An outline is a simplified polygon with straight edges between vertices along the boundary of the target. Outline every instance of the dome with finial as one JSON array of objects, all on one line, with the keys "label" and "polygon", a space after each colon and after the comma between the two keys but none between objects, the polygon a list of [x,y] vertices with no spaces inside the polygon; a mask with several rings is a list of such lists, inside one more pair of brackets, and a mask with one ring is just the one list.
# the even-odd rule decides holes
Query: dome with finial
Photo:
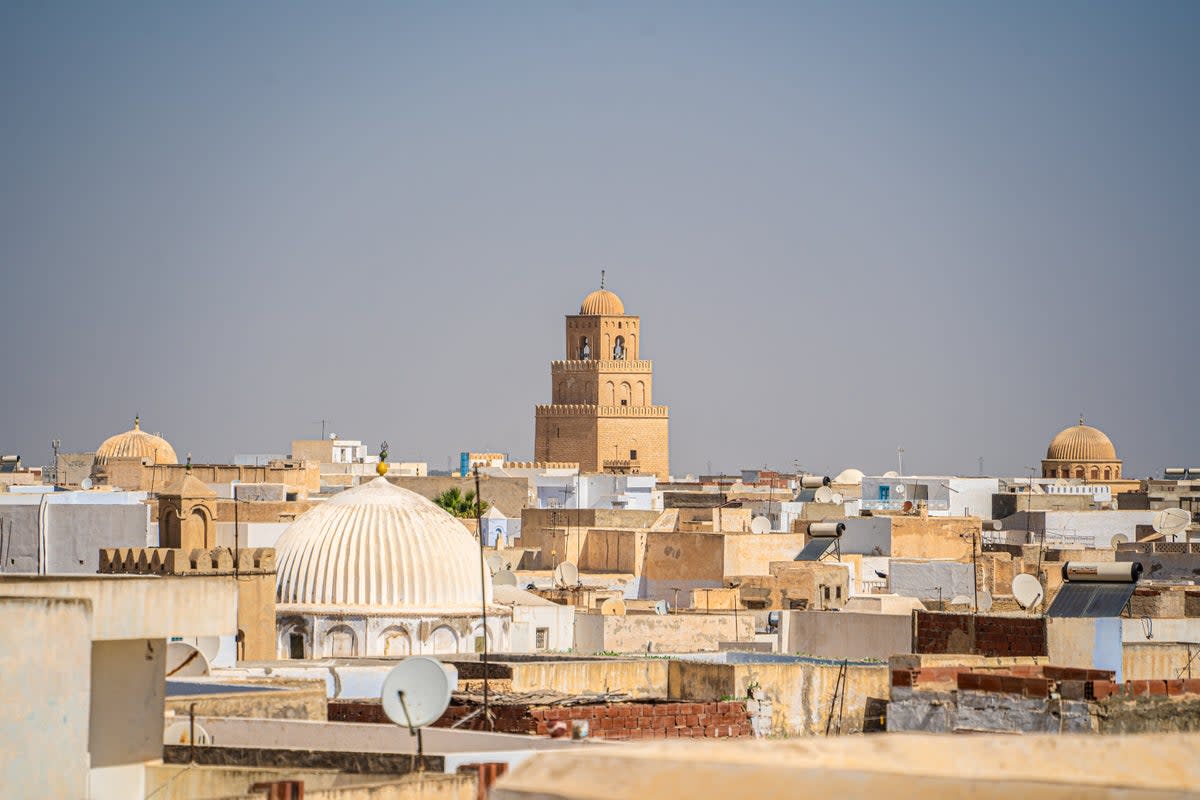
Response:
[{"label": "dome with finial", "polygon": [[281,605],[342,610],[348,607],[404,613],[478,612],[481,605],[481,591],[487,591],[487,603],[492,601],[490,580],[481,587],[478,544],[460,522],[427,498],[378,478],[344,491],[301,515],[284,531],[277,543],[277,600]]},{"label": "dome with finial", "polygon": [[624,315],[623,301],[614,293],[602,288],[591,293],[583,300],[580,310],[580,315]]},{"label": "dome with finial", "polygon": [[133,429],[107,438],[96,450],[96,464],[102,464],[111,459],[124,458],[139,458],[148,460],[154,464],[178,464],[178,458],[172,446],[164,439],[159,436],[142,431],[140,427],[140,417],[135,417]]},{"label": "dome with finial", "polygon": [[1118,461],[1115,448],[1108,436],[1098,429],[1085,424],[1084,420],[1081,416],[1078,423],[1059,432],[1052,440],[1047,450],[1046,459],[1058,461],[1074,461],[1085,462],[1089,461],[1108,462]]}]

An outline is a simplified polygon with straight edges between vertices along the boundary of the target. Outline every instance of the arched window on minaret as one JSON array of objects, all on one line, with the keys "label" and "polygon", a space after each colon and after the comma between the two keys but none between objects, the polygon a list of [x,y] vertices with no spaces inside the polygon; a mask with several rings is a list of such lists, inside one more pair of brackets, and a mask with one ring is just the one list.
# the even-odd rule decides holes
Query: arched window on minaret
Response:
[{"label": "arched window on minaret", "polygon": [[620,335],[616,337],[612,355],[613,360],[624,360],[626,356],[624,337]]},{"label": "arched window on minaret", "polygon": [[587,336],[582,336],[580,342],[579,353],[578,358],[581,360],[590,360],[590,356],[591,352],[589,342]]}]

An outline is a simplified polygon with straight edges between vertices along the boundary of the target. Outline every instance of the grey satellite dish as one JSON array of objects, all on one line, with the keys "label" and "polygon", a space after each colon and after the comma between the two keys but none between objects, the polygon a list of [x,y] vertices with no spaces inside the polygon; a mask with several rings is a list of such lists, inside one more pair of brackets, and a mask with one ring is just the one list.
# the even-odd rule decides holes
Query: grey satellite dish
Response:
[{"label": "grey satellite dish", "polygon": [[1024,610],[1034,606],[1042,599],[1043,591],[1040,583],[1035,576],[1028,574],[1021,574],[1014,577],[1012,584],[1012,593],[1017,602]]},{"label": "grey satellite dish", "polygon": [[827,486],[822,486],[815,491],[814,498],[815,502],[822,503],[829,503],[833,502],[834,492]]},{"label": "grey satellite dish", "polygon": [[452,693],[457,685],[457,670],[453,667],[428,656],[412,656],[403,660],[387,674],[381,689],[381,702],[384,713],[394,723],[414,731],[437,721],[448,707]]},{"label": "grey satellite dish", "polygon": [[1183,532],[1191,524],[1191,514],[1186,510],[1179,508],[1167,508],[1156,512],[1153,518],[1153,527],[1156,532],[1168,536],[1174,536]]},{"label": "grey satellite dish", "polygon": [[892,490],[894,494],[900,497],[905,496],[906,492],[906,487],[902,484],[897,484],[893,486]]},{"label": "grey satellite dish", "polygon": [[844,503],[844,497],[841,493],[833,492],[830,502],[836,504],[840,504]]},{"label": "grey satellite dish", "polygon": [[165,662],[165,673],[167,678],[192,677],[202,677],[211,674],[208,660],[198,648],[183,642],[171,642],[167,647]]},{"label": "grey satellite dish", "polygon": [[490,572],[494,575],[507,567],[507,563],[503,557],[497,554],[490,554],[485,560],[489,568]]},{"label": "grey satellite dish", "polygon": [[560,587],[573,587],[579,584],[579,575],[577,566],[570,561],[564,561],[557,566],[554,571],[555,584]]},{"label": "grey satellite dish", "polygon": [[[188,745],[192,744],[203,745],[211,744],[213,737],[200,725],[189,720],[175,722],[165,728],[163,739],[164,745]],[[193,743],[193,734],[195,739]]]},{"label": "grey satellite dish", "polygon": [[81,489],[86,490],[90,490],[93,486],[93,482],[90,477],[86,477],[81,480],[80,485]]},{"label": "grey satellite dish", "polygon": [[1114,534],[1110,540],[1110,546],[1114,547],[1118,545],[1128,543],[1129,537],[1124,534]]},{"label": "grey satellite dish", "polygon": [[196,638],[196,646],[207,660],[211,664],[217,657],[219,653],[221,645],[221,639],[217,636],[202,636]]},{"label": "grey satellite dish", "polygon": [[518,584],[516,575],[512,572],[508,570],[499,570],[493,576],[493,584],[496,586],[517,586]]},{"label": "grey satellite dish", "polygon": [[761,516],[757,516],[752,519],[750,526],[751,531],[756,534],[764,534],[769,532],[771,528],[771,524],[768,518]]},{"label": "grey satellite dish", "polygon": [[980,590],[976,595],[976,608],[978,612],[985,613],[991,609],[993,604],[993,599],[991,593],[986,590]]}]

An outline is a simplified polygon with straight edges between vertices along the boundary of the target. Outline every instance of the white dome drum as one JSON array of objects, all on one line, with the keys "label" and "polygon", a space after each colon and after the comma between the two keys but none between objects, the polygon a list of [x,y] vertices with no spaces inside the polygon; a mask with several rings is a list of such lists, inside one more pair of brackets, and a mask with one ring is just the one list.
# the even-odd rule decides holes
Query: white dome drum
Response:
[{"label": "white dome drum", "polygon": [[427,498],[392,484],[382,477],[343,492],[302,515],[286,529],[277,542],[276,602],[295,611],[382,613],[479,613],[482,589],[489,607],[492,603],[490,580],[481,588],[478,543],[458,521]]}]

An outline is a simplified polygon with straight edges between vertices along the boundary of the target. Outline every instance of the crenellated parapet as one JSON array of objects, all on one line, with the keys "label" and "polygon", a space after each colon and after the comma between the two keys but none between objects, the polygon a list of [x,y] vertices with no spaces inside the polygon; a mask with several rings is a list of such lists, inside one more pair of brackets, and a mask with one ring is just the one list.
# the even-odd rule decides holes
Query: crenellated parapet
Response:
[{"label": "crenellated parapet", "polygon": [[237,553],[237,567],[235,571],[235,553],[229,548],[217,548],[209,550],[198,548],[187,550],[180,548],[104,548],[99,551],[99,574],[125,574],[177,576],[227,574],[275,574],[275,548],[242,548]]},{"label": "crenellated parapet", "polygon": [[619,406],[576,404],[542,404],[535,407],[536,416],[543,417],[576,417],[580,416],[605,417],[664,418],[668,418],[669,410],[668,406]]},{"label": "crenellated parapet", "polygon": [[595,373],[608,372],[637,372],[652,373],[652,360],[553,360],[551,364],[552,373],[563,372]]}]

